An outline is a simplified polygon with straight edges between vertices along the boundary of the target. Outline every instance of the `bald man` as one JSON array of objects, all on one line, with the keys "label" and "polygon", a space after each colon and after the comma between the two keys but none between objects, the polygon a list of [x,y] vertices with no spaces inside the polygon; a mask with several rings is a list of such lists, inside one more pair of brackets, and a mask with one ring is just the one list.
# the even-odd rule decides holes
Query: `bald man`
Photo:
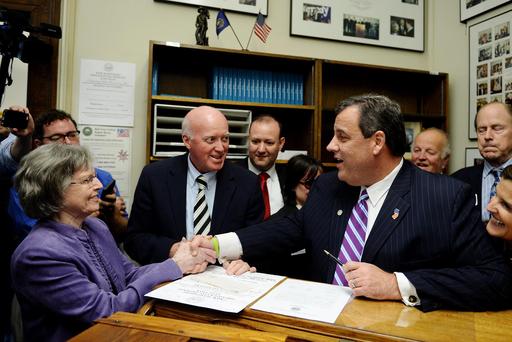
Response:
[{"label": "bald man", "polygon": [[132,258],[141,264],[157,262],[173,256],[183,238],[190,238],[197,234],[215,234],[233,231],[262,221],[264,212],[262,195],[257,176],[251,172],[231,163],[225,162],[228,150],[229,140],[228,122],[224,115],[214,107],[202,106],[189,111],[182,122],[182,140],[188,151],[186,154],[150,164],[143,169],[135,192],[133,205],[128,225],[128,235],[125,241],[125,249]]},{"label": "bald man", "polygon": [[435,173],[445,173],[450,157],[450,148],[447,134],[443,130],[436,128],[428,128],[417,135],[413,143],[412,158],[413,164],[428,172]]}]

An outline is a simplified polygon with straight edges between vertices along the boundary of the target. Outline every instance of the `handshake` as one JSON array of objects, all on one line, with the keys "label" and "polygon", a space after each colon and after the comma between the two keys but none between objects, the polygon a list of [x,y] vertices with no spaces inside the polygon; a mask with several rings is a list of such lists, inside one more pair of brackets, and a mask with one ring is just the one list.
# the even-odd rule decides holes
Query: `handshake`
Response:
[{"label": "handshake", "polygon": [[[203,236],[197,235],[191,240],[186,240],[184,237],[181,242],[174,243],[170,250],[169,256],[178,266],[181,270],[183,274],[203,272],[209,264],[214,264],[217,259],[216,251],[213,249],[212,236]],[[239,275],[248,271],[251,272],[255,272],[256,268],[251,266],[240,258],[236,260],[228,261],[222,261],[222,264],[228,275]]]}]

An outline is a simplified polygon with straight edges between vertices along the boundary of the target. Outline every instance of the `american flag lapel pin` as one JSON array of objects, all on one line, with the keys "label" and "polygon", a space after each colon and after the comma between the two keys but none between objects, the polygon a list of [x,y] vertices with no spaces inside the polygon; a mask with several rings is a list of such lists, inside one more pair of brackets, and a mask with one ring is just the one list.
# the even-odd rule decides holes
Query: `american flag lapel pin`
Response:
[{"label": "american flag lapel pin", "polygon": [[391,217],[392,217],[393,220],[395,220],[399,217],[399,213],[401,211],[397,208],[395,208]]}]

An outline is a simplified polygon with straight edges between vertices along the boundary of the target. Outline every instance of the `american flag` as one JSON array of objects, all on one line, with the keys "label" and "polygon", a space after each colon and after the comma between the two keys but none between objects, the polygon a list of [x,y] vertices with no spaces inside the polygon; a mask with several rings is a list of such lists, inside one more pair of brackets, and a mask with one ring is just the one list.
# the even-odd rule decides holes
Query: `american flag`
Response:
[{"label": "american flag", "polygon": [[268,26],[265,22],[265,18],[260,12],[257,17],[256,22],[254,26],[254,32],[257,37],[263,42],[265,43],[271,30],[270,26]]}]

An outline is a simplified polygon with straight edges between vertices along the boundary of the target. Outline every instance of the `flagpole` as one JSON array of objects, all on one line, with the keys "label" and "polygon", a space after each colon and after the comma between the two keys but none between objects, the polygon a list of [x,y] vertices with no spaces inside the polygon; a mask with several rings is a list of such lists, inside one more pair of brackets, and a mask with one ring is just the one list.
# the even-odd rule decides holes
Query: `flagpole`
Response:
[{"label": "flagpole", "polygon": [[232,30],[238,42],[241,47],[242,50],[244,50],[243,45],[242,45],[231,24],[229,26]]},{"label": "flagpole", "polygon": [[257,18],[253,26],[253,30],[252,28],[251,32],[247,45],[246,50],[248,50],[248,47],[250,43],[252,36],[254,32],[255,24],[256,26]]}]

